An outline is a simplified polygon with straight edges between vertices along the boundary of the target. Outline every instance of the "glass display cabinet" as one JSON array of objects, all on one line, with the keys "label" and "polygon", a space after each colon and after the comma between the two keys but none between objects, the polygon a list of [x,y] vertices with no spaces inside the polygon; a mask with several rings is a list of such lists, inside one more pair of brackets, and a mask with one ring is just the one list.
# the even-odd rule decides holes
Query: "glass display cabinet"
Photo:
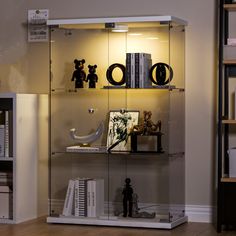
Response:
[{"label": "glass display cabinet", "polygon": [[144,16],[136,17],[69,19],[48,20],[50,32],[50,172],[49,215],[47,219],[48,223],[82,224],[139,227],[170,229],[187,221],[185,213],[185,78],[185,21],[171,16]]}]

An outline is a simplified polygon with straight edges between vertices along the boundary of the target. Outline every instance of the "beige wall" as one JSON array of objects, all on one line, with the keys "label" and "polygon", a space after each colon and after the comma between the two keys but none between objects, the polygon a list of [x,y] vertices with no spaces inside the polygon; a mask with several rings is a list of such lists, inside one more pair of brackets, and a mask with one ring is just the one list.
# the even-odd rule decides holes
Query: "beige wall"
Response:
[{"label": "beige wall", "polygon": [[48,91],[48,53],[46,44],[28,44],[26,40],[26,31],[27,9],[49,9],[50,13],[50,18],[69,18],[111,16],[142,15],[173,15],[184,19],[189,22],[186,31],[186,205],[213,205],[214,191],[214,183],[215,132],[216,126],[215,122],[216,116],[216,70],[215,63],[216,59],[215,43],[216,39],[215,30],[215,0],[121,0],[117,1],[111,0],[99,0],[95,1],[89,0],[30,0],[8,0],[1,4],[0,13],[0,91],[29,92],[36,92],[43,93]]}]

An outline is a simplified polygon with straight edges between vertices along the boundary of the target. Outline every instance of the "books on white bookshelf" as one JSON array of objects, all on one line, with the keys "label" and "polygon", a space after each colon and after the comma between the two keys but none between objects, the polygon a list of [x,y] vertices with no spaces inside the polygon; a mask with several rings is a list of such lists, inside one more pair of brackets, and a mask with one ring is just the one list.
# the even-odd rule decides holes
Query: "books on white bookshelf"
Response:
[{"label": "books on white bookshelf", "polygon": [[0,186],[0,219],[11,219],[13,214],[12,205],[12,200],[13,200],[12,196],[12,192],[9,186],[7,186],[3,185],[5,186]]},{"label": "books on white bookshelf", "polygon": [[0,219],[10,219],[12,216],[12,194],[12,184],[13,186],[12,179],[12,172],[8,171],[1,171],[0,174]]},{"label": "books on white bookshelf", "polygon": [[11,146],[12,140],[12,129],[11,131],[12,125],[12,111],[10,110],[4,110],[0,111],[0,157],[10,157],[12,154]]},{"label": "books on white bookshelf", "polygon": [[78,179],[73,179],[69,180],[64,206],[62,214],[64,216],[87,217],[98,217],[104,214],[104,179],[76,178]]},{"label": "books on white bookshelf", "polygon": [[5,157],[9,157],[9,111],[5,111]]},{"label": "books on white bookshelf", "polygon": [[9,186],[11,187],[13,183],[12,184],[13,180],[12,182],[13,175],[12,172],[8,171],[1,171],[0,174],[0,186]]}]

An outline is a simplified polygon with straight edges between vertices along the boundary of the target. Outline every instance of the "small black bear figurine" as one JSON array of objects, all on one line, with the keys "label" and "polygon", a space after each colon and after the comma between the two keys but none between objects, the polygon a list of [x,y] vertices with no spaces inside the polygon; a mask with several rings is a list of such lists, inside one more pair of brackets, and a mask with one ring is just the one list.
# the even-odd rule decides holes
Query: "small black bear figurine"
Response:
[{"label": "small black bear figurine", "polygon": [[133,190],[130,184],[131,181],[130,178],[126,178],[125,180],[125,184],[126,183],[122,193],[123,195],[123,217],[127,217],[127,210],[128,212],[128,216],[131,217],[132,217],[132,208],[133,202],[132,200]]},{"label": "small black bear figurine", "polygon": [[95,74],[96,72],[97,65],[88,65],[89,71],[89,73],[85,81],[88,82],[89,80],[89,88],[96,88],[96,83],[98,80],[98,76]]},{"label": "small black bear figurine", "polygon": [[86,74],[83,69],[84,69],[84,65],[85,61],[84,59],[80,60],[75,59],[74,61],[75,67],[76,70],[73,73],[71,81],[75,81],[75,88],[83,88],[83,82],[86,78]]}]

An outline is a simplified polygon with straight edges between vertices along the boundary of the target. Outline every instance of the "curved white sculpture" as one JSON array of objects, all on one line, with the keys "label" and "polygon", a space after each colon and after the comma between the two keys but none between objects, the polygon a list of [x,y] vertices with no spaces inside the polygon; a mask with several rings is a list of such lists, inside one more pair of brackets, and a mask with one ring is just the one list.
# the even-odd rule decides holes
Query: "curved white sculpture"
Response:
[{"label": "curved white sculpture", "polygon": [[76,129],[74,128],[70,129],[70,134],[72,138],[73,139],[77,140],[80,143],[84,145],[87,145],[95,141],[100,137],[104,130],[104,124],[105,123],[101,122],[98,127],[96,131],[95,132],[88,135],[82,136],[80,136],[76,135]]}]

